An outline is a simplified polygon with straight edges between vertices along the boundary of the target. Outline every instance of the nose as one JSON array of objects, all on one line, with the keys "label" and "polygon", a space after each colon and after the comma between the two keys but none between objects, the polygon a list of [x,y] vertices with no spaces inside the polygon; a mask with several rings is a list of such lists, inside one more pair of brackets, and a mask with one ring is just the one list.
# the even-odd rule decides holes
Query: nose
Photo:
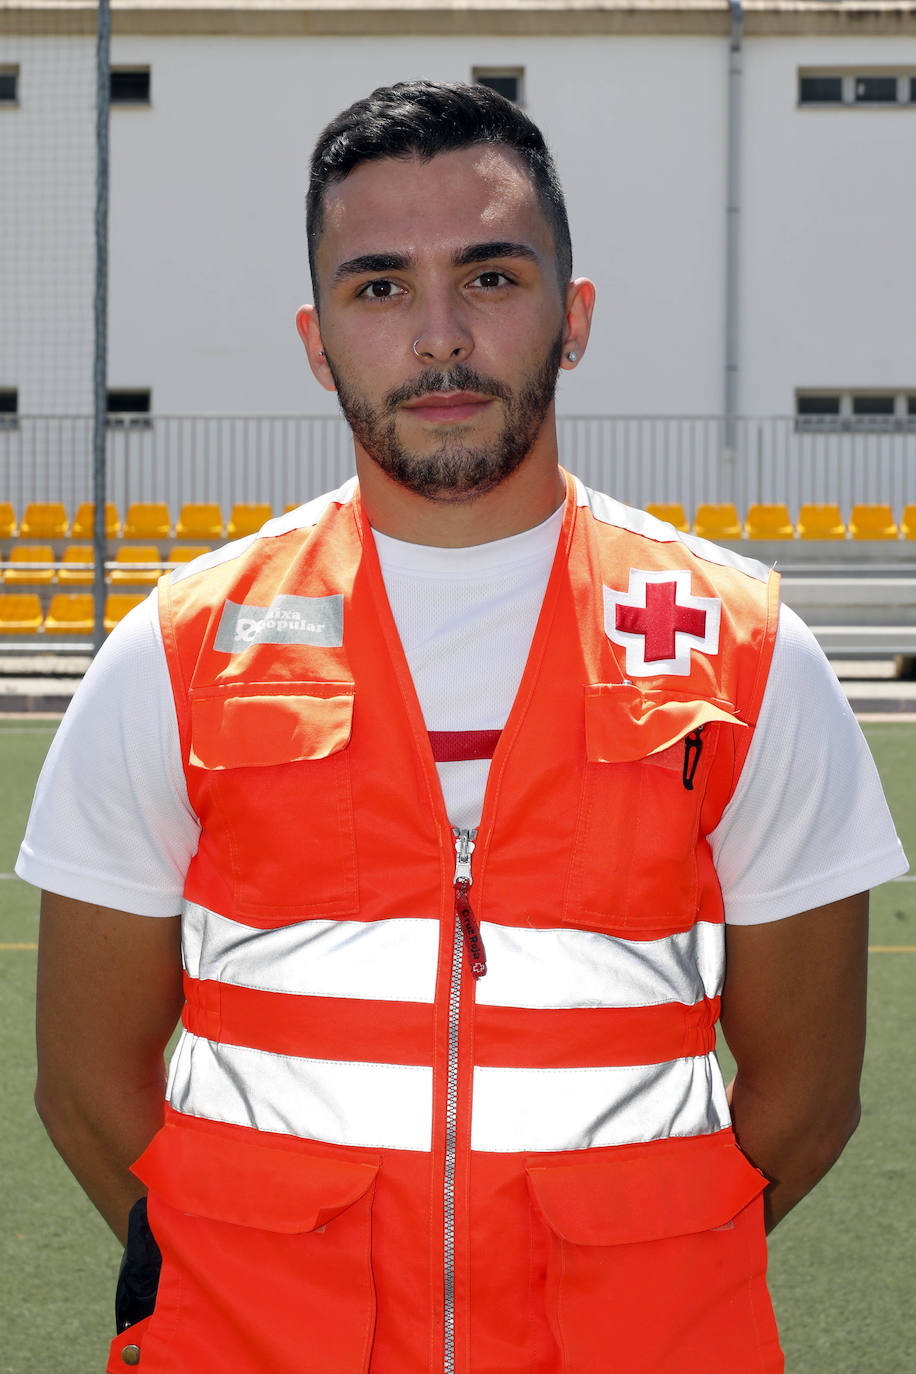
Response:
[{"label": "nose", "polygon": [[456,301],[443,302],[439,305],[429,307],[424,316],[420,332],[413,342],[412,350],[416,358],[426,366],[435,365],[446,367],[467,360],[473,349],[473,339]]}]

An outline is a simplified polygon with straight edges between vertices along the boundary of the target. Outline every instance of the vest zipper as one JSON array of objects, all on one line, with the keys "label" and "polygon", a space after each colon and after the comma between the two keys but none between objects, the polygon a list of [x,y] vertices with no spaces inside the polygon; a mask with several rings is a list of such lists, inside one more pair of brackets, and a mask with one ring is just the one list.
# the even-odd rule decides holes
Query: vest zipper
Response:
[{"label": "vest zipper", "polygon": [[453,828],[456,852],[456,864],[453,882],[455,895],[454,939],[449,997],[445,1172],[444,1181],[444,1341],[443,1364],[444,1374],[454,1374],[455,1362],[455,1171],[456,1167],[460,1010],[465,945],[467,945],[471,971],[475,979],[486,974],[486,958],[478,924],[471,908],[468,894],[472,881],[471,862],[477,830]]}]

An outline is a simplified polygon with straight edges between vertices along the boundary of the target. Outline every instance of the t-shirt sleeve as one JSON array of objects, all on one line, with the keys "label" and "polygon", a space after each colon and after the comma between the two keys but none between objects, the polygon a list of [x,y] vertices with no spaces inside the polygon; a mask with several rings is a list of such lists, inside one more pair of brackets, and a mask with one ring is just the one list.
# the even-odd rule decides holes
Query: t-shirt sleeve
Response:
[{"label": "t-shirt sleeve", "polygon": [[178,728],[158,620],[155,592],[121,620],[96,657],[79,686],[51,746],[39,779],[15,871],[27,882],[65,896],[155,918],[179,913],[186,871],[198,845],[199,824],[189,802],[181,759]]},{"label": "t-shirt sleeve", "polygon": [[871,753],[838,681],[811,631],[792,610],[782,605],[772,663],[758,724],[736,790],[709,839],[723,894],[727,923],[754,924],[781,919],[871,888],[907,871],[907,862],[888,809]]}]

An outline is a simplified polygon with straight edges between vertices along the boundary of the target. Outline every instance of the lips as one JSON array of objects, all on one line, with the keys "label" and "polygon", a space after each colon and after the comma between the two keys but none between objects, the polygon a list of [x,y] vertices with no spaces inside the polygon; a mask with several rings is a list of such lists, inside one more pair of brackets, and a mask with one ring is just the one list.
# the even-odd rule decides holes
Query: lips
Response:
[{"label": "lips", "polygon": [[447,393],[428,393],[408,403],[404,408],[410,411],[419,418],[431,422],[455,422],[475,418],[485,406],[491,404],[493,398],[479,393],[469,392],[451,392]]}]

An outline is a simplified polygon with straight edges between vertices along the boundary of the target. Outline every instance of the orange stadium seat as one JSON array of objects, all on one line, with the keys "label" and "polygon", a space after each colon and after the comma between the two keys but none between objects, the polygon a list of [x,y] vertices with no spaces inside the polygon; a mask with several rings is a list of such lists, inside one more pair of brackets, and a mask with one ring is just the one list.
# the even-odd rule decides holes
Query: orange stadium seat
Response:
[{"label": "orange stadium seat", "polygon": [[[74,539],[92,539],[94,534],[94,518],[95,506],[93,502],[85,502],[80,504],[74,518],[70,537]],[[115,503],[106,502],[105,509],[105,533],[108,538],[117,538],[120,532],[120,522]]]},{"label": "orange stadium seat", "polygon": [[212,551],[211,546],[207,545],[175,545],[169,552],[166,561],[170,564],[184,564]]},{"label": "orange stadium seat", "polygon": [[200,539],[217,540],[222,539],[224,526],[221,507],[216,503],[186,503],[181,509],[174,536],[178,539]]},{"label": "orange stadium seat", "polygon": [[257,532],[265,522],[271,518],[272,512],[271,505],[264,503],[251,504],[239,503],[233,507],[227,529],[227,538],[234,539]]},{"label": "orange stadium seat", "polygon": [[50,584],[54,579],[56,571],[52,568],[29,568],[31,564],[52,563],[56,560],[53,548],[49,545],[35,545],[15,545],[9,555],[9,561],[2,573],[2,579],[5,584],[44,584]]},{"label": "orange stadium seat", "polygon": [[171,532],[171,516],[166,503],[141,502],[132,504],[128,507],[122,536],[126,539],[155,539],[168,538]]},{"label": "orange stadium seat", "polygon": [[645,508],[649,514],[672,525],[678,530],[684,533],[689,532],[689,525],[683,507],[680,503],[648,503]]},{"label": "orange stadium seat", "polygon": [[901,523],[901,532],[904,539],[911,540],[916,539],[916,504],[908,504],[903,508]]},{"label": "orange stadium seat", "polygon": [[94,602],[92,594],[82,593],[71,594],[65,593],[57,593],[52,596],[44,624],[45,634],[75,634],[92,635],[94,628]]},{"label": "orange stadium seat", "polygon": [[110,632],[115,626],[128,612],[145,599],[146,593],[110,593],[106,599],[104,617],[104,625],[106,632]]},{"label": "orange stadium seat", "polygon": [[66,537],[68,530],[68,521],[64,504],[55,502],[32,502],[27,505],[22,520],[19,533],[22,538],[56,539]]},{"label": "orange stadium seat", "polygon": [[736,509],[733,503],[703,503],[698,506],[694,524],[694,531],[698,536],[712,540],[739,540],[743,536]]},{"label": "orange stadium seat", "polygon": [[28,634],[37,633],[42,623],[41,601],[37,593],[0,593],[0,634]]},{"label": "orange stadium seat", "polygon": [[[66,564],[78,565],[74,567],[62,568],[58,570],[58,584],[63,585],[91,585],[94,579],[94,550],[91,544],[71,544],[64,549],[61,561]],[[88,564],[88,567],[79,567],[80,564]]]},{"label": "orange stadium seat", "polygon": [[16,533],[16,521],[14,509],[10,502],[2,501],[0,504],[0,539],[5,539],[12,538]]},{"label": "orange stadium seat", "polygon": [[787,506],[782,503],[754,503],[749,506],[746,521],[746,535],[749,540],[782,540],[794,538],[795,532]]},{"label": "orange stadium seat", "polygon": [[798,522],[798,534],[802,539],[813,540],[841,540],[846,538],[846,529],[838,505],[834,503],[807,503],[800,506]]},{"label": "orange stadium seat", "polygon": [[[163,573],[162,566],[152,569],[132,569],[127,567],[111,569],[108,580],[113,584],[144,585],[154,585]],[[158,547],[151,545],[122,545],[115,557],[115,564],[139,564],[150,563],[161,564],[161,556]]]},{"label": "orange stadium seat", "polygon": [[889,504],[855,504],[851,510],[850,525],[850,534],[854,540],[894,540],[898,538],[899,531]]}]

